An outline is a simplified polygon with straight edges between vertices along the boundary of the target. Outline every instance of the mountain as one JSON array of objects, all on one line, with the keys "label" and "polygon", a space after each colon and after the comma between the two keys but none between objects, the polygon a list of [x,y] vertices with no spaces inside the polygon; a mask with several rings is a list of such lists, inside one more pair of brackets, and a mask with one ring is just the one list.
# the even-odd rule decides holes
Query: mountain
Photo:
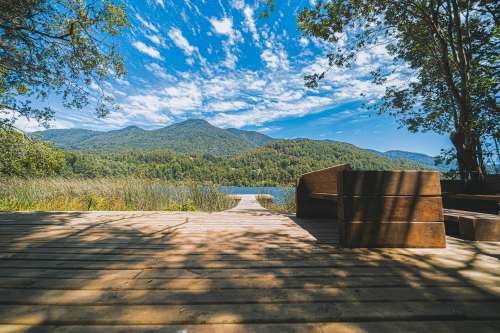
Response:
[{"label": "mountain", "polygon": [[434,157],[425,154],[405,151],[397,150],[392,150],[384,152],[380,152],[372,149],[366,149],[370,152],[387,158],[393,160],[403,160],[412,161],[429,168],[443,172],[449,171],[450,166],[445,165],[441,164],[436,166],[434,162]]},{"label": "mountain", "polygon": [[434,157],[425,154],[419,153],[410,152],[398,150],[385,151],[384,156],[391,159],[404,159],[414,161],[423,165],[430,166],[428,167],[435,168],[439,168],[435,165],[434,161]]},{"label": "mountain", "polygon": [[62,148],[73,149],[81,142],[91,138],[97,135],[101,134],[101,132],[83,129],[52,129],[44,131],[31,133],[33,134],[31,135],[52,143],[56,146]]},{"label": "mountain", "polygon": [[253,131],[247,131],[234,128],[230,128],[226,130],[238,136],[243,138],[252,143],[258,146],[262,146],[274,140],[274,139],[266,135],[259,132]]},{"label": "mountain", "polygon": [[116,151],[162,149],[171,149],[180,153],[207,153],[215,156],[230,155],[253,149],[262,145],[273,139],[260,133],[235,129],[225,130],[214,126],[204,120],[198,119],[192,119],[155,130],[145,130],[135,126],[130,126],[122,129],[105,132],[101,132],[77,129],[57,130],[49,130],[32,133],[32,135],[43,140],[49,141],[57,147],[69,150]]}]

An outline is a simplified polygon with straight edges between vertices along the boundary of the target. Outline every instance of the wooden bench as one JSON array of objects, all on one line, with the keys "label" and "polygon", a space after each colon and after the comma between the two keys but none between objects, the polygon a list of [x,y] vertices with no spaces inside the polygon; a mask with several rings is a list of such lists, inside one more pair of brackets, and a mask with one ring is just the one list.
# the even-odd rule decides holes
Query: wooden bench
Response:
[{"label": "wooden bench", "polygon": [[337,218],[337,202],[339,198],[338,184],[338,178],[340,173],[345,170],[351,170],[350,164],[343,164],[301,175],[297,182],[296,193],[296,216],[300,218]]},{"label": "wooden bench", "polygon": [[341,245],[347,247],[446,247],[445,234],[439,176],[439,172],[417,171],[344,171],[341,176],[339,183],[341,195],[338,219],[341,230]]},{"label": "wooden bench", "polygon": [[463,239],[477,241],[500,241],[500,216],[496,215],[452,209],[444,209],[444,218],[446,229],[446,233],[451,236],[455,236]]},{"label": "wooden bench", "polygon": [[441,190],[439,180],[439,173],[422,171],[352,171],[349,165],[345,164],[309,173],[301,176],[297,184],[296,200],[297,204],[297,218],[330,218],[335,219],[339,222],[341,246],[348,247],[446,247],[445,232],[442,210]]},{"label": "wooden bench", "polygon": [[443,195],[443,204],[444,208],[462,210],[490,214],[494,214],[498,215],[500,212],[500,175],[488,175],[483,182],[475,181],[466,182],[458,180],[442,180],[441,183]]}]

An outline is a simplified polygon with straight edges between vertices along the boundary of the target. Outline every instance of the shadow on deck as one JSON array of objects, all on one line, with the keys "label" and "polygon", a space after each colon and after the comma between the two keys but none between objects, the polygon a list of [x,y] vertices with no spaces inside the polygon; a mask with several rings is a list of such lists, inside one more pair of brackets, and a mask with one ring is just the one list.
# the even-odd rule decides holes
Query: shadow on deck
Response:
[{"label": "shadow on deck", "polygon": [[260,209],[254,211],[242,209],[218,213],[107,212],[81,213],[34,213],[0,214],[0,332],[177,332],[184,329],[188,332],[337,331],[349,332],[440,331],[498,331],[500,327],[500,286],[499,243],[475,243],[448,238],[448,249],[343,249],[339,247],[336,224],[330,221],[307,220],[276,214]]}]

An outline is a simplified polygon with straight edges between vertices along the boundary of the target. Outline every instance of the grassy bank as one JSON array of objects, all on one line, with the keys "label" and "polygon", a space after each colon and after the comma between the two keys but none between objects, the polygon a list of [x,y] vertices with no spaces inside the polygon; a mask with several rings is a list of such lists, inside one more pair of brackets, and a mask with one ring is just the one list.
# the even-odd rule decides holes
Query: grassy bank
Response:
[{"label": "grassy bank", "polygon": [[289,189],[291,190],[285,192],[284,197],[280,202],[274,201],[271,196],[265,195],[258,195],[257,200],[262,206],[272,211],[278,212],[280,213],[291,214],[295,213],[296,208],[295,199],[295,193],[293,189]]},{"label": "grassy bank", "polygon": [[235,205],[236,201],[223,193],[219,192],[217,186],[176,185],[163,181],[130,178],[112,179],[107,178],[99,179],[79,179],[45,178],[28,179],[14,178],[0,178],[0,211],[17,211],[30,210],[47,211],[58,210],[62,211],[115,210],[132,210],[201,211],[219,211],[231,208]]}]

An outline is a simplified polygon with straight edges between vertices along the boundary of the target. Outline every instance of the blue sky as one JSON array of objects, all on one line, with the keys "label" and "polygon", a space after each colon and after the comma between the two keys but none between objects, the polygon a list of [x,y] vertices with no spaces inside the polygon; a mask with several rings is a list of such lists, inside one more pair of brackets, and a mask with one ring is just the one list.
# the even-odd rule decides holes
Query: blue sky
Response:
[{"label": "blue sky", "polygon": [[[382,150],[398,149],[434,154],[450,144],[448,138],[430,133],[414,134],[399,128],[392,118],[378,115],[361,107],[363,102],[375,102],[381,98],[384,88],[370,83],[368,73],[382,63],[390,64],[388,54],[382,46],[360,53],[351,69],[332,69],[316,91],[304,87],[303,74],[322,70],[326,65],[324,54],[332,47],[320,41],[301,36],[295,21],[296,14],[301,8],[311,5],[312,0],[294,1],[278,1],[278,9],[269,19],[258,19],[259,0],[148,0],[126,2],[132,27],[120,40],[120,48],[125,58],[128,75],[122,80],[107,82],[104,87],[106,93],[115,97],[122,109],[98,120],[90,111],[73,111],[58,109],[53,128],[69,128],[73,127],[108,130],[134,125],[149,129],[161,127],[190,118],[202,118],[219,127],[234,127],[259,131],[274,137],[283,138],[305,137],[319,139],[331,139],[353,143],[361,147]],[[21,120],[18,126],[28,130],[36,129],[35,124]],[[404,84],[404,79],[395,74],[389,82]],[[92,85],[87,89],[94,90],[96,86]]]}]

